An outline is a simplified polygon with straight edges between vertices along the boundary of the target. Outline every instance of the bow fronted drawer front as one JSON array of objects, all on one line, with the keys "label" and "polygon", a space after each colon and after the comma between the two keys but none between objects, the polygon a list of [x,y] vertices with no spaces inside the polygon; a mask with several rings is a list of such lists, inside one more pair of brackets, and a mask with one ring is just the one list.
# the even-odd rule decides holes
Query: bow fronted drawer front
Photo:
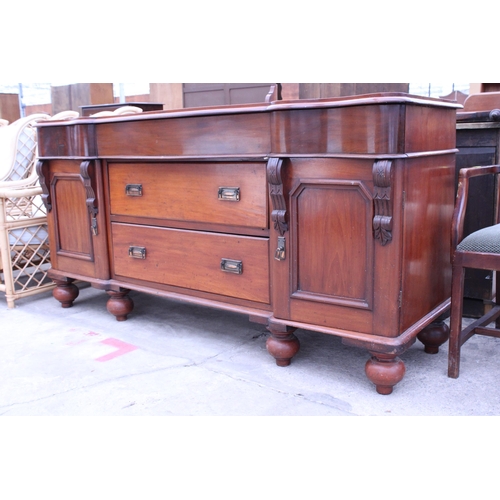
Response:
[{"label": "bow fronted drawer front", "polygon": [[259,229],[268,228],[267,211],[266,167],[265,162],[232,162],[220,163],[168,163],[132,164],[110,163],[109,168],[111,214],[180,221],[185,221],[237,226]]},{"label": "bow fronted drawer front", "polygon": [[153,227],[114,223],[112,229],[114,271],[117,278],[132,278],[253,301],[266,304],[270,302],[269,281],[269,239],[263,238]]}]

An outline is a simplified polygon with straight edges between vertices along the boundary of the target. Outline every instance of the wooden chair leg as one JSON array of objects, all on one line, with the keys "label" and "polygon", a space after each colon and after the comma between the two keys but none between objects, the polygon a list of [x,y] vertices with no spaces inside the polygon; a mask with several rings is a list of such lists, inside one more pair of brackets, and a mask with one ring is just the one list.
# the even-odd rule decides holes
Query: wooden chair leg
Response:
[{"label": "wooden chair leg", "polygon": [[453,265],[451,303],[450,330],[449,348],[448,361],[448,376],[451,378],[458,378],[459,374],[460,360],[460,353],[461,347],[460,336],[462,328],[463,300],[464,277],[465,271],[463,267]]}]

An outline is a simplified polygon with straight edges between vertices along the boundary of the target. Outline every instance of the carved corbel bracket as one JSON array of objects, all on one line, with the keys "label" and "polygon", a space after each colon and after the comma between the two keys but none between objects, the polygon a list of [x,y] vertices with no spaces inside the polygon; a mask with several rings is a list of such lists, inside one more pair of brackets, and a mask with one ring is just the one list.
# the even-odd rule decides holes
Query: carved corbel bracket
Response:
[{"label": "carved corbel bracket", "polygon": [[283,182],[281,173],[283,160],[279,158],[269,158],[267,165],[267,179],[269,186],[269,191],[271,199],[272,209],[271,218],[273,222],[275,230],[277,230],[282,237],[288,229],[288,225],[286,221],[286,204],[283,192]]},{"label": "carved corbel bracket", "polygon": [[97,219],[98,209],[96,195],[96,176],[95,161],[83,161],[80,165],[80,176],[86,191],[86,203],[89,214],[91,218],[91,228],[94,235],[98,235]]},{"label": "carved corbel bracket", "polygon": [[50,212],[52,208],[52,204],[51,200],[50,191],[48,187],[49,167],[48,163],[46,161],[38,160],[36,166],[36,172],[39,178],[40,185],[42,189],[42,193],[41,197],[47,212]]},{"label": "carved corbel bracket", "polygon": [[282,168],[283,160],[279,158],[269,158],[267,165],[267,178],[272,207],[271,218],[273,222],[275,230],[279,232],[278,245],[275,254],[275,259],[281,261],[286,260],[286,243],[284,235],[288,230],[286,203],[283,189]]},{"label": "carved corbel bracket", "polygon": [[381,160],[374,163],[372,172],[374,184],[374,194],[373,198],[374,208],[373,228],[374,232],[374,236],[383,246],[392,240],[393,216],[393,173],[392,162],[388,160]]}]

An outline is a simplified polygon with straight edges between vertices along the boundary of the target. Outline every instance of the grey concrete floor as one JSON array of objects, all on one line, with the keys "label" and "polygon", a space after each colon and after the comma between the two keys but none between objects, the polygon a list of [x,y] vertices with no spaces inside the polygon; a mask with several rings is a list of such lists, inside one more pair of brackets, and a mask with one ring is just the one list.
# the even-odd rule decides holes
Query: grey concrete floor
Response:
[{"label": "grey concrete floor", "polygon": [[437,355],[427,355],[418,341],[402,355],[406,368],[406,375],[389,396],[379,396],[363,372],[368,353],[364,350],[343,345],[339,338],[303,330],[297,332],[302,347],[288,368],[278,367],[265,348],[267,332],[264,326],[250,323],[246,316],[178,302],[136,292],[130,292],[136,306],[127,321],[119,322],[106,311],[107,295],[103,292],[83,285],[73,308],[63,309],[50,292],[17,300],[15,309],[9,309],[0,293],[0,415],[11,416],[487,416],[500,415],[500,340],[476,336],[463,347],[461,373],[458,379],[447,378],[447,345],[443,346]]}]

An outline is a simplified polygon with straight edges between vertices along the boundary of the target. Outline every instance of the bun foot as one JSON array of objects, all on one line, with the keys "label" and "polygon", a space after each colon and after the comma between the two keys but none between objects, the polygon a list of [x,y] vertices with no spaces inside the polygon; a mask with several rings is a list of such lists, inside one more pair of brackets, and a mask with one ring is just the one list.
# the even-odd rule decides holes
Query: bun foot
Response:
[{"label": "bun foot", "polygon": [[74,284],[72,278],[67,280],[53,280],[56,286],[53,290],[53,297],[58,300],[63,308],[68,308],[73,306],[73,302],[79,296],[79,291],[78,287]]},{"label": "bun foot", "polygon": [[300,349],[300,343],[297,337],[293,333],[296,329],[287,326],[279,325],[271,325],[267,327],[271,334],[266,341],[266,347],[268,351],[275,359],[277,365],[282,367],[290,365],[291,360]]},{"label": "bun foot", "polygon": [[388,395],[392,393],[395,385],[403,379],[406,370],[403,362],[395,355],[370,352],[372,356],[367,362],[365,366],[365,372],[369,380],[374,384],[375,384],[377,393],[384,395]]},{"label": "bun foot", "polygon": [[418,340],[424,344],[424,351],[429,354],[437,354],[441,345],[448,341],[450,330],[447,324],[441,320],[433,322],[423,329],[417,336]]},{"label": "bun foot", "polygon": [[115,316],[117,321],[125,321],[127,317],[132,311],[134,307],[134,303],[130,297],[128,297],[129,290],[125,290],[121,291],[109,291],[105,292],[110,296],[107,303],[107,311]]}]

